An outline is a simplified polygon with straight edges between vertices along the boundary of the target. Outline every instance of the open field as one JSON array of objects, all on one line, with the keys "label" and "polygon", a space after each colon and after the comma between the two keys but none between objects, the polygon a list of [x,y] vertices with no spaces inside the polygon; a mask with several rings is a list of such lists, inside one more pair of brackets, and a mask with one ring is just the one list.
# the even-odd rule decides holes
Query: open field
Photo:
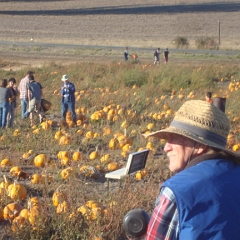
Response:
[{"label": "open field", "polygon": [[[123,216],[132,208],[143,208],[151,215],[161,182],[170,177],[167,158],[163,152],[164,140],[145,138],[141,134],[166,127],[173,117],[175,112],[183,102],[192,99],[204,99],[205,91],[212,91],[215,97],[227,97],[226,112],[231,122],[231,130],[226,148],[240,152],[240,127],[239,98],[240,80],[239,53],[230,55],[196,54],[188,54],[184,52],[173,54],[170,49],[170,60],[168,64],[153,65],[153,51],[139,51],[139,62],[135,62],[131,59],[124,64],[122,53],[125,46],[135,47],[162,48],[174,46],[172,42],[175,36],[186,36],[190,43],[189,48],[195,48],[195,39],[204,36],[218,38],[218,19],[221,19],[221,49],[240,49],[240,5],[238,1],[178,0],[149,0],[147,4],[142,0],[137,0],[130,4],[128,0],[54,1],[23,0],[15,1],[0,0],[0,40],[13,42],[10,46],[0,45],[0,77],[5,78],[15,77],[18,83],[28,70],[34,70],[36,79],[44,86],[44,97],[52,102],[52,108],[47,112],[43,123],[30,127],[28,121],[21,121],[19,99],[14,129],[0,129],[0,239],[19,240],[37,239],[42,240],[82,239],[87,240],[127,240],[122,225]],[[123,188],[119,188],[119,181],[111,181],[109,192],[104,174],[111,171],[109,163],[115,163],[116,168],[125,166],[127,155],[141,148],[149,148],[150,152],[146,167],[146,175],[139,180],[135,174],[123,181]],[[63,74],[68,74],[76,87],[76,107],[79,121],[77,126],[73,126],[69,116],[67,123],[61,121],[59,89],[62,83],[60,79]],[[28,208],[28,215],[24,221],[14,233],[8,217],[1,221],[1,210],[8,204],[17,199],[24,208]],[[27,194],[21,199],[16,194],[13,198],[6,186],[18,178],[9,171],[14,166],[18,166],[31,177],[17,181],[26,188]],[[37,42],[80,44],[104,46],[119,46],[121,50],[96,48],[44,47]],[[34,159],[40,154],[44,154],[43,166],[36,165]],[[34,39],[29,46],[16,46],[15,41],[30,41],[30,37]],[[28,205],[30,197],[37,197],[40,201],[34,206]],[[52,198],[55,192],[60,194],[59,203],[56,207]],[[3,166],[2,159],[9,158],[13,166]],[[70,167],[69,174],[65,180],[61,172]],[[98,157],[91,160],[90,155],[96,150]],[[33,175],[39,175],[39,181],[34,181]],[[37,207],[37,213],[33,214],[33,207]],[[79,154],[80,158],[73,157],[75,153]],[[109,145],[114,141],[116,146]],[[4,174],[8,179],[4,181]]]},{"label": "open field", "polygon": [[218,19],[221,23],[221,44],[220,48],[225,49],[240,49],[240,5],[239,1],[223,0],[181,0],[147,0],[149,1],[138,0],[134,1],[130,4],[128,0],[117,0],[113,1],[109,0],[97,1],[99,0],[85,1],[74,0],[68,1],[38,1],[30,0],[8,1],[0,0],[0,17],[1,21],[0,30],[0,39],[11,41],[28,41],[32,38],[36,41],[41,42],[70,43],[92,45],[151,47],[172,48],[175,37],[180,36],[185,36],[190,43],[189,48],[195,48],[195,39],[202,37],[213,37],[218,43],[219,37],[219,32]]}]

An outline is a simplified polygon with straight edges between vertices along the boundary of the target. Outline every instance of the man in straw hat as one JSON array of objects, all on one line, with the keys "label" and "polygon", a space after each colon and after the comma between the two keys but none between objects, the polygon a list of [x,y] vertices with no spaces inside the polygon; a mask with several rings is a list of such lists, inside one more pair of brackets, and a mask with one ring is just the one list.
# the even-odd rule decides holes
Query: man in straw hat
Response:
[{"label": "man in straw hat", "polygon": [[146,238],[148,240],[171,239],[183,239],[181,240],[198,239],[202,240],[211,239],[240,239],[240,212],[239,208],[240,202],[240,160],[239,155],[225,148],[230,128],[230,123],[225,113],[215,106],[205,101],[195,100],[185,102],[177,112],[173,120],[168,128],[146,135],[166,139],[166,142],[164,149],[170,162],[169,165],[170,170],[176,174],[160,186],[160,193],[156,201],[156,206],[149,223]]}]

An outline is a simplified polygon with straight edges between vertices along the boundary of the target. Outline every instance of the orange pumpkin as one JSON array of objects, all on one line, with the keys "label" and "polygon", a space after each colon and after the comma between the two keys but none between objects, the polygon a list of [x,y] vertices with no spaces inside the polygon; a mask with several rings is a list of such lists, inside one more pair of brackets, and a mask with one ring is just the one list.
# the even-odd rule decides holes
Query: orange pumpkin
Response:
[{"label": "orange pumpkin", "polygon": [[11,221],[20,214],[20,213],[23,208],[19,203],[12,203],[8,204],[8,205],[4,207],[3,212],[3,216],[5,220],[7,220]]},{"label": "orange pumpkin", "polygon": [[8,191],[8,196],[12,199],[16,201],[17,200],[21,200],[26,199],[27,195],[27,191],[25,187],[21,184],[20,184],[15,181],[14,182],[14,183],[9,185],[8,188],[7,193]]},{"label": "orange pumpkin", "polygon": [[34,158],[34,162],[35,166],[39,167],[43,167],[49,162],[49,158],[44,154],[40,154],[38,155]]}]

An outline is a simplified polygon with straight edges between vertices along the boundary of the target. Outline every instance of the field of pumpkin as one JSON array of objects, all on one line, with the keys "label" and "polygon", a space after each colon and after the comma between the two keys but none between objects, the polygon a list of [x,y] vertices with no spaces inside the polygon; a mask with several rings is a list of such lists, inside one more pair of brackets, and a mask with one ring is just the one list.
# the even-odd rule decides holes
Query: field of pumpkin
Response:
[{"label": "field of pumpkin", "polygon": [[[20,105],[17,110],[17,114],[14,128],[0,130],[0,236],[15,239],[98,239],[104,240],[125,239],[125,234],[122,228],[122,221],[125,214],[133,208],[143,208],[151,214],[158,191],[160,183],[171,175],[168,169],[168,162],[163,152],[164,140],[152,138],[144,138],[141,134],[161,129],[168,126],[175,112],[184,101],[195,99],[204,100],[206,91],[213,91],[213,97],[226,97],[226,112],[231,122],[231,132],[228,138],[228,147],[235,151],[239,151],[240,111],[239,105],[240,69],[239,64],[231,62],[202,63],[174,64],[155,66],[148,64],[139,64],[135,62],[121,63],[115,62],[104,64],[90,62],[74,64],[67,66],[53,64],[35,69],[35,79],[41,83],[44,88],[44,98],[52,102],[52,107],[46,114],[43,123],[31,127],[28,121],[22,122],[20,118]],[[106,173],[125,166],[129,153],[138,151],[146,148],[151,149],[145,169],[124,180],[120,189],[118,181],[111,181],[108,189],[105,177]],[[62,74],[68,74],[69,78],[76,86],[76,101],[77,127],[73,123],[68,113],[66,122],[61,121],[60,104],[60,96],[61,78]],[[15,77],[18,83],[29,69],[22,69],[18,71],[8,71],[0,70],[1,78]]]}]

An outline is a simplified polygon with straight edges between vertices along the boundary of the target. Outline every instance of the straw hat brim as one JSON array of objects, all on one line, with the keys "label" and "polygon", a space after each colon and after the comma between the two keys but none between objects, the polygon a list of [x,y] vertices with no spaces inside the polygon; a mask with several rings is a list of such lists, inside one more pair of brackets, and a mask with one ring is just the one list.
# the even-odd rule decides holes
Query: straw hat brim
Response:
[{"label": "straw hat brim", "polygon": [[167,139],[174,134],[186,137],[204,145],[215,148],[216,149],[222,150],[227,153],[234,156],[235,157],[240,157],[240,154],[237,153],[227,149],[224,147],[214,142],[204,138],[198,136],[185,131],[179,129],[171,126],[168,128],[154,132],[147,134],[143,134],[144,137],[157,137],[163,139]]}]

